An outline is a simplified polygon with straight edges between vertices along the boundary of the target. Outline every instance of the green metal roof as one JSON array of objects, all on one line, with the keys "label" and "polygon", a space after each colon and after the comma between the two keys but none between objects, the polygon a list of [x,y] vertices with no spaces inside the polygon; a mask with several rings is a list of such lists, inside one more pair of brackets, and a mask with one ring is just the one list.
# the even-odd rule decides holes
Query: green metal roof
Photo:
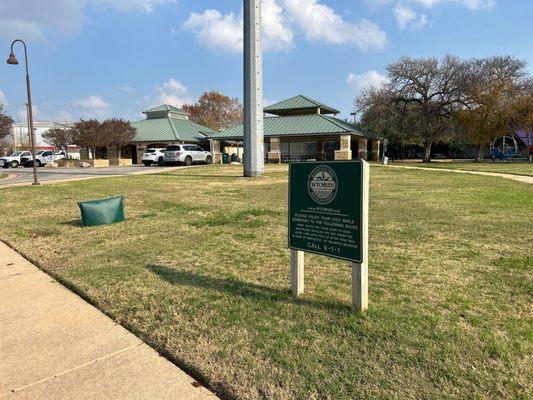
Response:
[{"label": "green metal roof", "polygon": [[319,107],[321,114],[337,114],[341,112],[318,101],[302,95],[299,95],[294,97],[287,99],[264,108],[264,112],[272,114],[281,115],[291,114],[295,111],[300,110],[315,110]]},{"label": "green metal roof", "polygon": [[210,129],[186,119],[180,119],[168,117],[156,118],[142,120],[131,124],[137,131],[137,132],[132,142],[153,142],[174,141],[197,142],[206,142],[206,136],[210,136],[215,133]]},{"label": "green metal roof", "polygon": [[[372,138],[378,138],[378,136],[372,133],[364,131],[352,124],[330,116],[315,114],[309,114],[305,115],[298,115],[274,117],[268,117],[264,118],[264,137],[281,136],[305,136],[316,135],[339,134],[352,134]],[[243,136],[243,124],[223,131],[209,134],[210,137],[217,139],[241,139]]]},{"label": "green metal roof", "polygon": [[143,111],[143,113],[147,114],[148,113],[155,113],[167,111],[180,114],[186,114],[187,116],[187,112],[177,107],[166,104],[159,106]]}]

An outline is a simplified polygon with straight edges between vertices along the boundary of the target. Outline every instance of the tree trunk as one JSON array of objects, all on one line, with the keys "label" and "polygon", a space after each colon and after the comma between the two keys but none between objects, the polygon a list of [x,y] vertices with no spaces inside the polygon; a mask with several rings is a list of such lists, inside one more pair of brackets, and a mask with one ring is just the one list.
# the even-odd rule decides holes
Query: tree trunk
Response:
[{"label": "tree trunk", "polygon": [[478,163],[482,161],[483,159],[483,152],[484,146],[483,144],[479,144],[478,146],[478,150],[477,155],[475,161]]},{"label": "tree trunk", "polygon": [[429,141],[424,144],[424,155],[423,162],[431,162],[431,152],[432,142]]}]

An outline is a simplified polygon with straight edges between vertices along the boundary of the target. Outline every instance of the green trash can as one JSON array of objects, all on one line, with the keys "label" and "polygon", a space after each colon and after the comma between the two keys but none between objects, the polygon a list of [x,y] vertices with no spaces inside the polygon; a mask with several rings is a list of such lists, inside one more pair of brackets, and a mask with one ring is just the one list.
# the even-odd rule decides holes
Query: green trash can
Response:
[{"label": "green trash can", "polygon": [[223,153],[222,156],[222,160],[223,164],[228,164],[229,162],[229,154],[227,153]]},{"label": "green trash can", "polygon": [[238,162],[238,155],[235,153],[234,152],[231,156],[231,162]]},{"label": "green trash can", "polygon": [[116,222],[120,222],[125,220],[124,209],[124,196],[123,195],[97,200],[81,202],[77,202],[81,212],[82,220],[82,224],[84,227],[115,223]]}]

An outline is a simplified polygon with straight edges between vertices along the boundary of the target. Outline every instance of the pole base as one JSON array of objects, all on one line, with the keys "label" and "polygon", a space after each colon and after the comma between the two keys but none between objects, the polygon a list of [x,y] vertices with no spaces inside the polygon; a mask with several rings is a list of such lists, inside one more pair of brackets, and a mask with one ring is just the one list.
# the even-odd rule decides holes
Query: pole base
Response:
[{"label": "pole base", "polygon": [[244,171],[244,177],[259,177],[263,175],[263,171]]}]

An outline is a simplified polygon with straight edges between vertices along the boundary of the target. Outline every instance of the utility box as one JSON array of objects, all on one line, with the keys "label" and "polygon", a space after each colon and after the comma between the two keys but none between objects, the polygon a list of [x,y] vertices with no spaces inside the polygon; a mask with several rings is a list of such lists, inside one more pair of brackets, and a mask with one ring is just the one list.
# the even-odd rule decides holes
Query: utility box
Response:
[{"label": "utility box", "polygon": [[87,201],[77,203],[81,210],[82,224],[84,227],[115,223],[116,222],[120,222],[125,220],[124,209],[124,196],[121,195],[113,197],[97,200]]}]

